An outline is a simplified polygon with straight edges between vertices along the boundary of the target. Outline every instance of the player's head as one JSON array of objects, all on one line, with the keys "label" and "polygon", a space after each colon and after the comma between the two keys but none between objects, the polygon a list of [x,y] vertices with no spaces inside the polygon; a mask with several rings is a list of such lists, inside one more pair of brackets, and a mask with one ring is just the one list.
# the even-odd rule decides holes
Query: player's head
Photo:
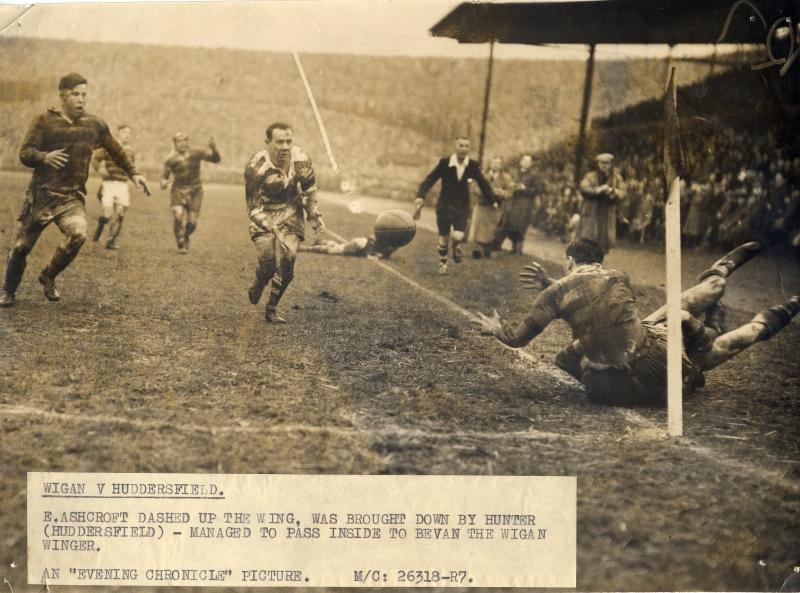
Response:
[{"label": "player's head", "polygon": [[601,153],[596,156],[595,159],[599,170],[607,173],[610,171],[613,165],[614,157],[611,153]]},{"label": "player's head", "polygon": [[501,157],[495,156],[490,160],[489,169],[493,171],[501,171],[503,163]]},{"label": "player's head", "polygon": [[276,122],[271,124],[266,128],[265,137],[270,159],[274,164],[285,164],[291,156],[292,143],[293,139],[293,130],[291,125],[283,122]]},{"label": "player's head", "polygon": [[533,162],[532,156],[528,154],[523,154],[520,159],[520,168],[524,170],[531,169]]},{"label": "player's head", "polygon": [[566,250],[567,264],[567,270],[570,272],[575,265],[597,263],[602,263],[604,259],[604,251],[600,244],[595,241],[588,239],[577,239],[569,244]]},{"label": "player's head", "polygon": [[186,152],[189,148],[189,144],[190,140],[188,135],[181,132],[177,132],[173,137],[173,141],[176,151],[181,152]]},{"label": "player's head", "polygon": [[455,145],[456,155],[459,160],[463,160],[469,154],[470,148],[470,141],[468,137],[464,136],[460,136],[456,138]]},{"label": "player's head", "polygon": [[73,72],[62,77],[59,81],[58,87],[63,111],[70,118],[75,119],[84,115],[88,80],[81,75]]},{"label": "player's head", "polygon": [[118,125],[117,132],[117,136],[120,142],[124,143],[130,140],[131,134],[131,129],[130,125],[126,124]]}]

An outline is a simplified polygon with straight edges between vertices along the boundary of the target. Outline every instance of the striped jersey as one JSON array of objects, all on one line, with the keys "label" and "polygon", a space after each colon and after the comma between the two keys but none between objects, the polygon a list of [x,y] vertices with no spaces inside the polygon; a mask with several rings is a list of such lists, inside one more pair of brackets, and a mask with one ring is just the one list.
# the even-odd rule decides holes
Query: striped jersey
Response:
[{"label": "striped jersey", "polygon": [[[110,156],[107,150],[101,148],[94,155],[92,163],[96,170],[100,170],[100,167],[104,162],[106,174],[102,179],[110,181],[127,181],[128,177],[124,169],[118,165]],[[132,148],[127,145],[121,145],[130,161],[135,164],[135,154]]]},{"label": "striped jersey", "polygon": [[317,190],[315,172],[311,161],[301,148],[294,146],[291,152],[291,162],[287,173],[270,161],[268,150],[262,150],[252,156],[244,171],[246,200],[248,212],[263,207],[267,208],[299,203],[304,195],[311,195]]}]

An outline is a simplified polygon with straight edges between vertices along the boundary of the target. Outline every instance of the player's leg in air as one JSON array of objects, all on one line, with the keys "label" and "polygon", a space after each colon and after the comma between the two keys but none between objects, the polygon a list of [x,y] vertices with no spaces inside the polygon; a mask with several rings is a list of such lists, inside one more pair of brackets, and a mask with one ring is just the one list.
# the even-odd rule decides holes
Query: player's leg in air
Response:
[{"label": "player's leg in air", "polygon": [[188,250],[191,235],[196,231],[201,207],[203,198],[203,191],[202,187],[198,187],[192,189],[188,199],[185,232],[184,243],[184,247]]},{"label": "player's leg in air", "polygon": [[761,251],[759,243],[752,242],[741,245],[717,261],[700,275],[699,283],[682,293],[682,327],[685,349],[688,356],[702,371],[713,369],[757,342],[768,340],[789,324],[800,311],[800,296],[793,296],[784,304],[772,306],[760,312],[749,322],[731,331],[727,331],[725,325],[725,310],[721,301],[726,287],[726,278],[742,265]]},{"label": "player's leg in air", "polygon": [[33,221],[29,223],[23,222],[24,212],[16,224],[14,238],[7,262],[4,279],[3,291],[0,297],[0,306],[7,307],[13,306],[15,302],[15,294],[22,279],[27,262],[27,257],[33,248],[46,225]]},{"label": "player's leg in air", "polygon": [[103,181],[98,191],[98,198],[100,199],[101,207],[101,212],[98,218],[98,223],[93,236],[93,241],[97,242],[100,238],[106,225],[107,225],[113,215],[113,197],[107,186],[107,182]]}]

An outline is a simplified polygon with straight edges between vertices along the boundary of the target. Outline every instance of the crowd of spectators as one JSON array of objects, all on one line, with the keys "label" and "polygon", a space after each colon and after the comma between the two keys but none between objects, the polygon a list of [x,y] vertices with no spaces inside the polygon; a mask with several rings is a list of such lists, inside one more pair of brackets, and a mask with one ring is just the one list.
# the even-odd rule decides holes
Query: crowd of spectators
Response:
[{"label": "crowd of spectators", "polygon": [[[703,122],[683,132],[684,165],[682,170],[681,213],[683,247],[730,247],[754,239],[767,244],[787,244],[800,249],[800,154],[792,139],[798,136],[777,123],[767,128],[738,129],[718,126],[712,128]],[[617,235],[621,238],[638,242],[660,242],[664,236],[664,208],[666,193],[661,146],[663,131],[657,126],[640,125],[626,128],[609,128],[593,139],[593,145],[616,155],[614,166],[624,179],[626,192],[617,204]],[[571,151],[563,149],[559,152],[536,159],[542,189],[533,206],[532,224],[548,234],[567,240],[573,235],[582,201],[571,161]]]}]

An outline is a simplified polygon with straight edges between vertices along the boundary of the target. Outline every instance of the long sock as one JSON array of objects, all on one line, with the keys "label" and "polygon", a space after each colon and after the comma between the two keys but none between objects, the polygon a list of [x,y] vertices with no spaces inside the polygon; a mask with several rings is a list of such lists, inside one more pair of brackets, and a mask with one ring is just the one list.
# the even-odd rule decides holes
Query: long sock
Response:
[{"label": "long sock", "polygon": [[28,254],[23,254],[17,251],[12,250],[7,261],[3,289],[9,293],[15,293],[21,281],[27,262],[26,258]]},{"label": "long sock", "polygon": [[270,297],[266,306],[267,310],[276,310],[279,302],[285,290],[285,287],[281,279],[277,277],[273,277],[271,285]]},{"label": "long sock", "polygon": [[438,247],[438,252],[441,264],[447,264],[448,258],[448,246],[439,244]]}]

